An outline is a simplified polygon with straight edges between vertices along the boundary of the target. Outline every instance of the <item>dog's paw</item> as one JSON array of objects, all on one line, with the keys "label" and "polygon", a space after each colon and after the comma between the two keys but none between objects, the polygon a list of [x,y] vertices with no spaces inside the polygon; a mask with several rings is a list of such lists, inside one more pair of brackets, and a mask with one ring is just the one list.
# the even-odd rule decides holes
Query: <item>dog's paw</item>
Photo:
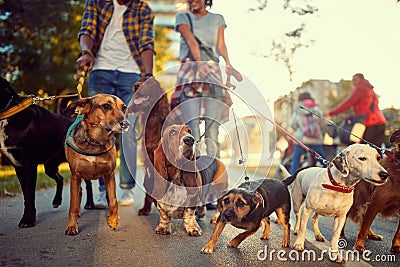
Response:
[{"label": "dog's paw", "polygon": [[91,210],[95,209],[95,204],[93,203],[86,203],[84,207],[85,210]]},{"label": "dog's paw", "polygon": [[358,245],[357,243],[353,246],[353,250],[357,250],[358,252],[362,253],[366,250],[365,249],[364,245]]},{"label": "dog's paw", "polygon": [[395,253],[400,253],[400,246],[396,245],[398,246],[395,245],[391,247],[391,251]]},{"label": "dog's paw", "polygon": [[20,221],[18,225],[19,227],[24,228],[34,227],[36,224],[36,212],[33,213],[35,214],[29,215],[24,214]]},{"label": "dog's paw", "polygon": [[344,259],[339,255],[338,254],[334,262],[341,264],[345,264],[345,259]]},{"label": "dog's paw", "polygon": [[141,208],[140,210],[139,208],[138,215],[139,216],[148,216],[150,214],[151,210],[151,208]]},{"label": "dog's paw", "polygon": [[112,228],[114,231],[117,228],[118,222],[120,218],[119,216],[109,216],[107,222],[107,223],[111,229]]},{"label": "dog's paw", "polygon": [[296,251],[304,251],[304,243],[295,243],[294,248]]},{"label": "dog's paw", "polygon": [[172,232],[172,225],[170,224],[166,225],[168,226],[164,226],[160,224],[155,228],[155,230],[156,234],[167,235],[171,234]]},{"label": "dog's paw", "polygon": [[201,236],[202,232],[201,228],[199,227],[194,227],[196,228],[188,229],[187,230],[187,234],[190,236]]},{"label": "dog's paw", "polygon": [[269,240],[269,235],[265,234],[261,234],[263,235],[259,238],[262,240]]},{"label": "dog's paw", "polygon": [[23,220],[23,219],[19,222],[18,226],[21,228],[27,228],[34,227],[36,225],[35,220]]},{"label": "dog's paw", "polygon": [[68,225],[65,231],[65,235],[71,235],[69,236],[77,235],[78,233],[78,226],[77,224],[75,225]]},{"label": "dog's paw", "polygon": [[325,242],[325,238],[321,235],[315,235],[315,237],[316,241],[321,242]]},{"label": "dog's paw", "polygon": [[201,249],[201,253],[206,254],[212,254],[214,249],[212,245],[211,244],[207,244]]},{"label": "dog's paw", "polygon": [[379,241],[383,240],[383,236],[376,234],[369,233],[367,237],[368,239],[372,240]]},{"label": "dog's paw", "polygon": [[239,246],[240,242],[235,239],[231,240],[228,244],[228,247],[233,248],[237,248]]}]

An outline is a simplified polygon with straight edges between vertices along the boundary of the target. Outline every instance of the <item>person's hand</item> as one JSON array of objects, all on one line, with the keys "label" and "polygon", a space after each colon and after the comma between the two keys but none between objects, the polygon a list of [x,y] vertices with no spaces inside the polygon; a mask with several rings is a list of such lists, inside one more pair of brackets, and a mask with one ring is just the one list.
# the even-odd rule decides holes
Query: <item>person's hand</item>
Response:
[{"label": "person's hand", "polygon": [[149,79],[154,78],[155,77],[151,74],[147,74],[143,76],[138,80],[138,81],[134,83],[133,91],[134,93]]},{"label": "person's hand", "polygon": [[211,73],[209,65],[204,61],[196,61],[197,67],[197,71],[200,77],[200,78],[204,79]]},{"label": "person's hand", "polygon": [[331,117],[328,113],[324,113],[324,117],[329,120],[331,119]]},{"label": "person's hand", "polygon": [[232,76],[239,82],[241,82],[243,79],[242,75],[230,65],[226,65],[225,68],[225,72],[228,77],[231,76]]},{"label": "person's hand", "polygon": [[84,50],[78,55],[77,64],[79,69],[83,70],[85,67],[86,66],[88,67],[88,71],[91,71],[93,68],[95,59],[93,53],[89,50]]}]

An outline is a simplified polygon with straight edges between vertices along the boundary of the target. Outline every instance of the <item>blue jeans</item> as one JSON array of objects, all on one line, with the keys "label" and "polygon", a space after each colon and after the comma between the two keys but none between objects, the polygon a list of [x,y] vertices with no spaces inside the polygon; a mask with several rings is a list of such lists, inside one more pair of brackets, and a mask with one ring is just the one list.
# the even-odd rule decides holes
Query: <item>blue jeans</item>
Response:
[{"label": "blue jeans", "polygon": [[[296,144],[292,155],[292,161],[290,171],[291,175],[292,174],[300,167],[300,157],[307,152],[305,149],[300,146]],[[306,146],[315,151],[324,158],[326,158],[324,154],[323,147],[322,145],[308,145]],[[325,168],[326,166],[321,160],[320,162]]]},{"label": "blue jeans", "polygon": [[[134,83],[140,79],[140,75],[135,73],[127,73],[111,70],[93,70],[90,74],[88,89],[91,96],[101,93],[116,95],[128,106],[133,96],[133,89]],[[133,115],[128,115],[128,120],[130,124],[128,132],[124,133],[124,146],[122,144],[122,140],[120,143],[120,188],[127,189],[132,189],[135,185],[137,150],[136,130],[135,127],[137,119],[137,116]],[[125,151],[125,153],[129,153],[130,159],[129,169],[126,162],[123,149],[123,146],[130,151]],[[104,192],[105,188],[104,181],[100,177],[99,182],[100,185],[99,190]]]},{"label": "blue jeans", "polygon": [[[192,98],[188,97],[182,92],[180,99],[182,112],[184,117],[185,122],[191,129],[194,137],[197,142],[200,138],[200,113],[202,101],[205,101],[205,110],[204,114],[205,126],[205,139],[207,155],[214,156],[219,158],[220,154],[220,146],[218,141],[219,129],[221,119],[223,103],[218,99],[219,97],[214,98],[212,97],[198,97]],[[196,151],[197,155],[201,155],[197,146]]]}]

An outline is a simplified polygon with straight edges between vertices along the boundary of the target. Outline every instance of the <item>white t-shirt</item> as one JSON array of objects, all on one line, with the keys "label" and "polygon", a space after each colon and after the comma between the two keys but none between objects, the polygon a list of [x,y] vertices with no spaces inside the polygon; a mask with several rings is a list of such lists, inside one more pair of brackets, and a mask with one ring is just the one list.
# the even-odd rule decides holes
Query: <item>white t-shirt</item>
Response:
[{"label": "white t-shirt", "polygon": [[119,5],[117,0],[113,0],[114,8],[113,14],[109,24],[106,29],[104,36],[99,49],[96,55],[96,58],[93,70],[117,70],[122,72],[135,73],[140,73],[140,69],[135,61],[132,56],[127,42],[122,28],[122,22],[124,13],[127,9],[127,5]]}]

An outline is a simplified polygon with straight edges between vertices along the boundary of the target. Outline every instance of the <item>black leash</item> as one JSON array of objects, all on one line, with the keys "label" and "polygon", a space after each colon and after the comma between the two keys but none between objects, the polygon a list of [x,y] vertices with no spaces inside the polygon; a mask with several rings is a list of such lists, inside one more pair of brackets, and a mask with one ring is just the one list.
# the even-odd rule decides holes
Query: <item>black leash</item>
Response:
[{"label": "black leash", "polygon": [[212,125],[215,121],[216,120],[212,120],[210,124],[206,127],[204,132],[195,143],[198,144],[200,143],[202,138],[205,137],[205,136],[207,132],[211,127]]},{"label": "black leash", "polygon": [[318,117],[326,122],[328,126],[332,126],[353,136],[359,139],[363,142],[374,148],[387,156],[391,159],[397,162],[398,161],[394,156],[394,155],[389,152],[389,150],[381,148],[365,139],[356,135],[349,131],[339,126],[332,121],[327,119],[320,115],[301,105],[299,107],[309,112],[313,115]]},{"label": "black leash", "polygon": [[238,127],[237,122],[237,118],[235,113],[232,107],[231,108],[234,119],[236,132],[239,147],[241,159],[240,157],[239,161],[239,165],[243,165],[244,172],[245,176],[244,178],[247,183],[249,180],[249,178],[247,174],[246,163],[245,165],[246,161],[244,158],[243,151],[240,139]]}]

